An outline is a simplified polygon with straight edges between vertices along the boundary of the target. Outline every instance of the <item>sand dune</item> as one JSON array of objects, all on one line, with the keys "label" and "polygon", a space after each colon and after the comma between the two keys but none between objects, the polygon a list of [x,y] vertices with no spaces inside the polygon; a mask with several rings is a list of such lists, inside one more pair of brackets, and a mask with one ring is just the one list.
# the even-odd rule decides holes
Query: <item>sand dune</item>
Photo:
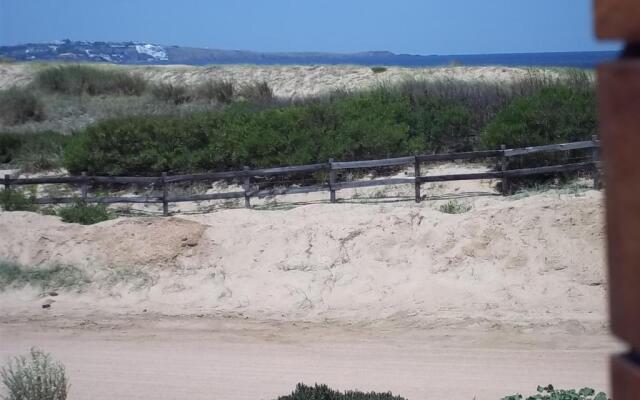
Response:
[{"label": "sand dune", "polygon": [[[56,217],[20,212],[0,213],[0,255],[26,265],[66,264],[79,267],[98,282],[109,269],[126,269],[135,278],[130,268],[147,274],[140,287],[132,288],[123,283],[113,287],[94,285],[79,293],[65,293],[55,299],[55,312],[87,315],[97,312],[134,314],[146,311],[168,315],[211,315],[240,316],[258,320],[335,321],[349,323],[382,321],[421,326],[547,327],[564,331],[600,331],[605,325],[605,286],[601,200],[599,192],[588,192],[582,197],[546,194],[512,200],[491,197],[476,201],[473,211],[457,215],[443,214],[427,204],[312,204],[285,211],[225,210],[208,214],[167,218],[135,218],[119,219],[87,227],[63,223]],[[25,289],[0,293],[0,313],[5,316],[40,315],[41,294],[35,289]]]},{"label": "sand dune", "polygon": [[[354,90],[369,88],[384,83],[397,83],[408,79],[441,80],[462,80],[466,81],[507,83],[526,78],[532,73],[556,76],[557,72],[551,70],[501,67],[454,67],[418,68],[388,67],[386,72],[375,74],[369,67],[320,65],[314,66],[268,66],[234,65],[198,67],[193,66],[122,66],[105,65],[101,68],[117,68],[141,74],[151,82],[193,85],[210,80],[229,80],[241,85],[254,82],[265,81],[272,87],[276,96],[284,98],[298,98],[326,93],[337,89]],[[31,83],[37,70],[44,66],[40,64],[0,64],[0,90],[16,85],[21,86]]]}]

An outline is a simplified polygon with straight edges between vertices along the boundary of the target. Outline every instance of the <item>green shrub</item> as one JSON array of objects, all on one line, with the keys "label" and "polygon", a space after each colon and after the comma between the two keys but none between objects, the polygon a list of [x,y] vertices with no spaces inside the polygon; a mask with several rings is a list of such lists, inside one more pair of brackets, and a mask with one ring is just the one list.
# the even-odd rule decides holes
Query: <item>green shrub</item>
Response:
[{"label": "green shrub", "polygon": [[145,91],[147,84],[145,80],[140,76],[122,71],[83,65],[63,65],[65,66],[51,67],[42,70],[37,73],[35,80],[36,85],[44,90],[59,93],[77,95],[85,94],[92,95],[106,95],[110,94],[121,95],[140,95]]},{"label": "green shrub", "polygon": [[421,152],[426,150],[430,152],[457,151],[464,151],[471,150],[474,130],[472,123],[472,116],[468,109],[459,104],[434,97],[413,98],[411,117],[411,124],[413,131],[414,142],[412,147],[415,152]]},{"label": "green shrub", "polygon": [[19,356],[12,359],[7,366],[0,369],[0,377],[6,388],[6,400],[66,400],[69,388],[69,384],[66,375],[64,366],[60,363],[53,360],[50,355],[32,347],[29,354],[25,356]]},{"label": "green shrub", "polygon": [[32,198],[26,196],[20,191],[13,189],[10,190],[2,190],[0,193],[0,205],[4,211],[36,211],[37,207],[34,203]]},{"label": "green shrub", "polygon": [[592,388],[584,388],[577,391],[575,390],[557,390],[551,385],[549,385],[545,387],[538,386],[537,390],[538,394],[526,397],[526,398],[519,394],[504,397],[502,400],[577,400],[608,400],[608,398],[604,392],[596,393]]},{"label": "green shrub", "polygon": [[64,164],[73,174],[86,170],[92,173],[114,175],[152,175],[165,171],[172,172],[240,168],[245,164],[256,167],[324,162],[331,157],[342,160],[375,158],[410,154],[416,151],[435,151],[470,142],[465,137],[470,121],[467,111],[461,106],[440,100],[412,102],[410,97],[382,88],[371,92],[296,105],[256,110],[252,105],[244,103],[232,105],[224,110],[181,117],[131,117],[104,121],[91,126],[74,136],[65,151]]},{"label": "green shrub", "polygon": [[23,142],[18,134],[0,134],[0,163],[8,163],[12,161],[15,157],[21,147]]},{"label": "green shrub", "polygon": [[256,82],[243,86],[240,90],[239,94],[247,100],[258,103],[267,103],[272,101],[274,97],[272,88],[268,84],[267,82],[263,81],[261,82]]},{"label": "green shrub", "polygon": [[151,91],[152,95],[157,99],[164,102],[171,103],[177,105],[189,102],[192,98],[191,94],[186,86],[168,83],[160,83],[152,86]]},{"label": "green shrub", "polygon": [[71,137],[52,131],[46,131],[38,133],[13,134],[9,133],[0,133],[0,162],[11,163],[19,166],[22,170],[34,172],[34,171],[47,170],[61,167],[62,157],[64,148],[69,141]]},{"label": "green shrub", "polygon": [[111,215],[105,206],[101,205],[89,205],[81,201],[77,201],[73,205],[61,208],[57,211],[57,215],[61,217],[64,222],[71,223],[76,223],[84,225],[89,225],[105,221],[110,219]]},{"label": "green shrub", "polygon": [[18,288],[26,286],[38,287],[42,290],[62,289],[81,288],[89,282],[89,280],[82,271],[74,267],[68,266],[32,267],[26,267],[13,263],[0,260],[0,289],[5,289],[9,287],[14,287]]},{"label": "green shrub", "polygon": [[233,82],[224,80],[216,81],[210,80],[197,86],[195,92],[197,98],[210,101],[215,101],[221,104],[229,104],[233,101],[235,88]]},{"label": "green shrub", "polygon": [[8,125],[16,125],[31,121],[41,121],[45,119],[44,106],[38,97],[32,92],[26,89],[14,87],[0,92],[0,120]]},{"label": "green shrub", "polygon": [[373,392],[367,393],[356,391],[348,391],[342,392],[333,390],[324,385],[309,386],[299,383],[296,387],[295,391],[289,395],[278,397],[278,400],[403,400],[405,399],[399,396],[395,396],[391,393],[377,393]]},{"label": "green shrub", "polygon": [[470,211],[472,207],[470,205],[466,204],[453,200],[452,200],[439,206],[439,210],[444,213],[451,214],[459,214],[464,213]]},{"label": "green shrub", "polygon": [[383,73],[387,71],[387,68],[385,67],[377,66],[373,66],[375,67],[371,67],[371,71],[375,74]]},{"label": "green shrub", "polygon": [[483,146],[488,149],[498,149],[503,143],[509,147],[522,147],[576,141],[590,139],[592,135],[596,134],[597,125],[596,116],[596,104],[594,92],[558,85],[541,89],[537,94],[517,99],[500,112],[496,116],[486,127],[482,133],[481,141]]}]

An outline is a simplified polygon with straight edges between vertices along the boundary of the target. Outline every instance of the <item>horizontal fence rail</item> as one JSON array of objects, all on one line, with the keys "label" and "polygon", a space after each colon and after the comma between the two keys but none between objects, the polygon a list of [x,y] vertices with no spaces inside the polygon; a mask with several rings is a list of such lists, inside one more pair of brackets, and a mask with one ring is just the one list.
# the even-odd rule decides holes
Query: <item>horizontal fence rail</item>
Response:
[{"label": "horizontal fence rail", "polygon": [[[336,162],[332,159],[325,163],[256,169],[246,167],[242,170],[168,176],[165,172],[159,177],[88,176],[85,172],[80,176],[22,178],[12,178],[8,175],[4,175],[4,188],[8,191],[13,186],[45,184],[65,184],[80,185],[82,197],[44,197],[32,199],[37,204],[68,204],[81,200],[87,203],[109,204],[120,203],[163,203],[163,214],[168,215],[168,203],[189,202],[245,198],[245,206],[250,207],[250,198],[327,191],[331,192],[331,203],[336,201],[336,191],[341,189],[410,184],[415,186],[415,202],[421,201],[421,184],[433,182],[491,179],[502,179],[503,192],[508,191],[510,178],[578,171],[592,171],[595,186],[599,187],[599,151],[600,143],[595,137],[590,141],[586,141],[521,148],[480,151],[410,156],[375,160]],[[508,170],[508,158],[539,153],[579,150],[581,149],[592,149],[591,161],[587,162]],[[482,159],[499,158],[502,166],[501,170],[495,171],[428,176],[421,176],[421,164],[433,162]],[[409,166],[414,165],[415,173],[414,178],[389,178],[364,181],[338,182],[336,172],[341,170]],[[326,172],[329,176],[327,184],[311,186],[293,186],[260,190],[251,186],[251,178],[257,178]],[[168,186],[177,183],[225,180],[243,179],[243,191],[204,194],[174,195],[169,193]],[[131,184],[150,185],[162,190],[162,196],[136,196],[88,197],[88,186],[94,184]]]}]

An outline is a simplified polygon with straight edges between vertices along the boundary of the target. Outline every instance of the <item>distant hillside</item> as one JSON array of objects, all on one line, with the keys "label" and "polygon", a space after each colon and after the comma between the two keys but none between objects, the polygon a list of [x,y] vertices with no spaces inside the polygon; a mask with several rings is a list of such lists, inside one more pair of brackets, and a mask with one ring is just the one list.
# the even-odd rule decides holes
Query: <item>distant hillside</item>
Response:
[{"label": "distant hillside", "polygon": [[208,49],[129,42],[93,42],[64,40],[48,43],[34,43],[6,46],[0,46],[0,57],[21,61],[48,61],[101,62],[119,64],[179,64],[194,65],[217,64],[255,64],[264,65],[281,64],[290,65],[329,64],[382,65],[416,67],[438,66],[456,64],[471,66],[500,65],[505,66],[535,66],[591,68],[599,63],[615,58],[617,52],[585,52],[505,54],[428,56],[403,54],[396,54],[386,51],[376,51],[356,53],[286,52],[265,53],[249,51]]}]

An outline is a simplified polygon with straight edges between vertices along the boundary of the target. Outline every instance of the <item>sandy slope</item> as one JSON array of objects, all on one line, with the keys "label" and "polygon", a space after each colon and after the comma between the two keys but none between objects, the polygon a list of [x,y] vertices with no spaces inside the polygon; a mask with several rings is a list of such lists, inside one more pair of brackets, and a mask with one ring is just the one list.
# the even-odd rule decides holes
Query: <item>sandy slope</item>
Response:
[{"label": "sandy slope", "polygon": [[[447,80],[458,80],[488,82],[510,82],[530,76],[531,70],[524,68],[486,67],[460,67],[414,68],[390,67],[385,73],[374,74],[369,67],[320,65],[314,66],[266,66],[238,65],[199,67],[195,66],[118,66],[105,65],[101,68],[117,68],[139,73],[152,82],[194,85],[210,80],[229,80],[241,85],[253,82],[265,81],[273,88],[275,96],[287,98],[296,98],[323,93],[338,89],[361,89],[388,82],[398,82],[408,79]],[[0,90],[15,85],[22,86],[32,81],[36,71],[42,68],[42,64],[0,64]],[[554,72],[537,69],[535,73],[555,74]]]},{"label": "sandy slope", "polygon": [[[484,198],[476,202],[473,210],[461,215],[442,214],[427,203],[351,204],[313,204],[288,210],[224,210],[215,213],[168,218],[137,218],[119,219],[87,227],[63,223],[56,217],[20,212],[0,213],[0,255],[29,266],[59,263],[80,267],[100,282],[106,271],[119,268],[134,279],[138,271],[148,276],[137,290],[120,287],[93,286],[81,293],[65,293],[55,299],[54,312],[87,315],[97,311],[116,313],[139,313],[143,310],[170,315],[194,314],[240,316],[259,319],[356,322],[381,320],[419,326],[538,326],[563,331],[600,331],[605,323],[605,285],[600,193],[588,191],[582,198],[551,193],[518,199]],[[25,289],[0,293],[1,315],[41,314],[39,292]]]}]

